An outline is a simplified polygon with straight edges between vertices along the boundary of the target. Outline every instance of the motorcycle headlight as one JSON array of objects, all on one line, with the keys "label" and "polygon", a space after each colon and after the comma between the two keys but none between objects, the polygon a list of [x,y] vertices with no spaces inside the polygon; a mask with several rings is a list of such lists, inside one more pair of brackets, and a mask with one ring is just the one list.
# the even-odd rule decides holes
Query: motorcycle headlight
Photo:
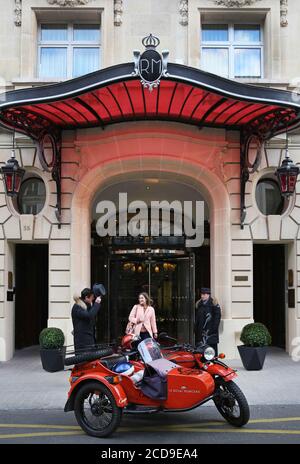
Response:
[{"label": "motorcycle headlight", "polygon": [[204,351],[203,356],[204,354],[204,356],[207,361],[211,361],[215,356],[215,350],[211,347],[207,347]]}]

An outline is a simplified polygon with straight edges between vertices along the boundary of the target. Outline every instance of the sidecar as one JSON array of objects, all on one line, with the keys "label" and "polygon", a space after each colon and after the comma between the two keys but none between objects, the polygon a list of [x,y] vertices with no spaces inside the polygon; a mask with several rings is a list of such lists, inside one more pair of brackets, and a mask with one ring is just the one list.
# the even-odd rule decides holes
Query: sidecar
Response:
[{"label": "sidecar", "polygon": [[213,397],[215,389],[215,383],[212,376],[204,371],[179,366],[163,357],[159,347],[153,339],[147,339],[139,344],[138,348],[143,362],[137,361],[130,361],[130,365],[133,367],[131,375],[119,373],[117,367],[129,361],[127,356],[115,354],[75,365],[70,376],[70,390],[65,408],[66,412],[74,410],[78,423],[87,434],[98,437],[106,437],[112,434],[120,424],[123,412],[138,414],[165,411],[186,411],[199,406]]}]

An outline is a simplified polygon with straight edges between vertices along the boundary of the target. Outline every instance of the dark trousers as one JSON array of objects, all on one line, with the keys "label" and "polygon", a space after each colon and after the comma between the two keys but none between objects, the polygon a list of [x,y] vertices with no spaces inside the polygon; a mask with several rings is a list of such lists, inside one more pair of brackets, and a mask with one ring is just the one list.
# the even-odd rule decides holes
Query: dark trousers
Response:
[{"label": "dark trousers", "polygon": [[140,332],[140,336],[141,340],[142,341],[148,338],[151,338],[151,336],[148,331],[144,332]]}]

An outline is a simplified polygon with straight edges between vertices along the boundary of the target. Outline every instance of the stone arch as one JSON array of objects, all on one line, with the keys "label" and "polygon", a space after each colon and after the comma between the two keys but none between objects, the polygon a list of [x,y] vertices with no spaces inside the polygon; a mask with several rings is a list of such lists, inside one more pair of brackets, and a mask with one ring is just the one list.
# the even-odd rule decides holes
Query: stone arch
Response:
[{"label": "stone arch", "polygon": [[71,249],[71,293],[83,287],[90,284],[90,244],[91,208],[95,195],[102,189],[113,183],[119,182],[124,176],[128,179],[138,175],[142,176],[155,172],[162,176],[171,176],[177,184],[187,183],[197,189],[208,203],[210,213],[211,233],[211,274],[212,290],[218,297],[223,309],[223,318],[231,318],[230,304],[231,300],[231,273],[230,258],[231,254],[230,229],[230,205],[229,196],[225,186],[221,180],[215,173],[195,162],[190,160],[180,160],[180,173],[178,173],[178,161],[174,160],[174,155],[164,154],[159,163],[153,163],[153,155],[143,155],[143,163],[140,162],[140,155],[133,155],[122,160],[118,159],[110,160],[100,163],[85,173],[77,184],[73,197],[72,204]]}]

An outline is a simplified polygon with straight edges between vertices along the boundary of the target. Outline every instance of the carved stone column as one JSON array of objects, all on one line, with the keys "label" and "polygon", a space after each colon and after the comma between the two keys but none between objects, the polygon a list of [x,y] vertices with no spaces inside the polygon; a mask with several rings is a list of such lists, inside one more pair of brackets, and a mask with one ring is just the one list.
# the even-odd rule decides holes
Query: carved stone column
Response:
[{"label": "carved stone column", "polygon": [[188,0],[180,0],[179,5],[179,10],[180,18],[179,23],[184,26],[188,25]]},{"label": "carved stone column", "polygon": [[15,17],[14,22],[17,27],[21,26],[22,22],[22,0],[15,0],[15,10],[14,8]]},{"label": "carved stone column", "polygon": [[114,25],[117,26],[121,26],[122,22],[123,6],[123,0],[114,0]]},{"label": "carved stone column", "polygon": [[288,11],[288,0],[281,0],[280,5],[281,24],[282,27],[284,27],[288,26],[288,17],[287,19]]}]

